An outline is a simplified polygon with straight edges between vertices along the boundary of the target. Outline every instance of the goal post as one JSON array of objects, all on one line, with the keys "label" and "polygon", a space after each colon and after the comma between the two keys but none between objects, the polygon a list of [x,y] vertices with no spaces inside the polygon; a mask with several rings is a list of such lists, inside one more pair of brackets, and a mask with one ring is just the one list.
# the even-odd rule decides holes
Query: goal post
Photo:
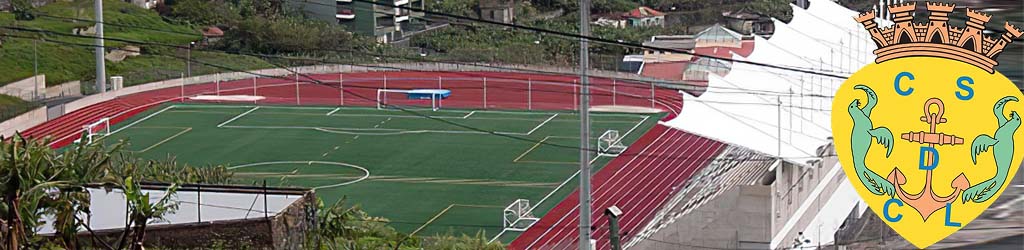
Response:
[{"label": "goal post", "polygon": [[532,214],[532,208],[528,199],[517,199],[504,209],[503,210],[503,229],[509,231],[515,231],[520,232],[525,231],[540,219]]},{"label": "goal post", "polygon": [[622,138],[618,130],[608,130],[599,137],[597,141],[598,151],[598,155],[603,156],[608,156],[613,157],[617,156],[626,150],[627,146],[622,143]]},{"label": "goal post", "polygon": [[399,106],[428,107],[435,111],[439,110],[441,106],[441,100],[445,99],[450,96],[451,91],[443,89],[378,89],[376,97],[376,105],[378,109],[385,109]]},{"label": "goal post", "polygon": [[[84,143],[88,144],[93,143],[95,139],[103,137],[109,135],[110,131],[110,117],[100,118],[98,121],[83,126],[83,138],[79,139],[80,140],[85,139]],[[76,141],[79,143],[83,143],[82,141]]]}]

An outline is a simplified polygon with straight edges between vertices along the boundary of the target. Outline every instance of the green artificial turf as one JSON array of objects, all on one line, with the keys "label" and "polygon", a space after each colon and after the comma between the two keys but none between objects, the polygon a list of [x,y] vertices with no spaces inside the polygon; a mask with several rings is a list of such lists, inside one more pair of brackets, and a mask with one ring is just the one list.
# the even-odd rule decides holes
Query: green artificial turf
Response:
[{"label": "green artificial turf", "polygon": [[[327,204],[346,196],[350,204],[358,204],[370,214],[391,219],[391,225],[404,232],[425,236],[448,232],[473,234],[483,229],[489,238],[502,231],[502,209],[517,199],[527,199],[536,203],[553,191],[552,197],[541,204],[533,213],[540,217],[577,186],[571,179],[562,189],[555,189],[576,173],[579,146],[578,115],[573,113],[479,110],[463,110],[417,111],[458,125],[425,118],[401,111],[354,107],[330,107],[250,106],[174,104],[154,108],[114,127],[106,142],[129,139],[128,149],[145,158],[161,159],[172,156],[185,163],[197,165],[230,165],[246,183],[260,183],[265,180],[272,185],[312,187]],[[624,133],[632,129],[624,141],[627,145],[648,130],[664,114],[628,114],[594,113],[592,128],[595,138],[606,130],[614,129]],[[609,161],[610,157],[598,157],[593,166],[600,168]],[[492,134],[465,128],[461,125],[498,133]],[[335,165],[320,162],[344,163]]]}]

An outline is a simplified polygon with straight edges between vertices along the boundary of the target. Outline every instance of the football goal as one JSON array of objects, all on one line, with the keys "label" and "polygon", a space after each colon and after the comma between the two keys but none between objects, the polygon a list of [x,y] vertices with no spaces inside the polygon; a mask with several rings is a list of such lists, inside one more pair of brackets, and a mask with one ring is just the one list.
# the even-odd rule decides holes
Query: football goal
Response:
[{"label": "football goal", "polygon": [[84,142],[80,140],[85,140],[84,143],[91,144],[94,140],[107,135],[110,133],[110,118],[102,118],[97,121],[83,126],[83,137],[76,141],[78,143],[82,143]]},{"label": "football goal", "polygon": [[378,109],[386,109],[398,107],[428,107],[435,111],[439,110],[441,106],[441,100],[448,98],[451,94],[451,90],[439,89],[378,89],[376,99]]},{"label": "football goal", "polygon": [[525,231],[540,219],[533,215],[529,200],[525,199],[517,199],[503,210],[503,229],[510,231],[516,231],[520,232]]},{"label": "football goal", "polygon": [[608,130],[599,137],[597,141],[598,150],[598,154],[602,156],[608,156],[613,157],[617,156],[626,150],[627,146],[626,146],[621,142],[623,138],[620,136],[619,131],[615,130]]}]

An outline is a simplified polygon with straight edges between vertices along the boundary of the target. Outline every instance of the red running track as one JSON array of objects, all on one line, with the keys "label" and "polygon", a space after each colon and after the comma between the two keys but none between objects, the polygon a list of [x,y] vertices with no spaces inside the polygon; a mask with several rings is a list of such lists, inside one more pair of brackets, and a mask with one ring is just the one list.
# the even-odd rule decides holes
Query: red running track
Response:
[{"label": "red running track", "polygon": [[[452,96],[442,102],[443,107],[468,108],[562,110],[575,109],[577,104],[575,77],[567,76],[496,72],[364,72],[356,73],[309,75],[321,83],[316,85],[303,76],[298,77],[299,83],[295,83],[295,77],[249,79],[166,88],[123,96],[83,108],[26,130],[23,135],[33,138],[51,137],[51,147],[61,147],[69,144],[79,137],[83,126],[104,117],[110,117],[113,125],[161,103],[182,101],[195,102],[181,97],[200,95],[253,95],[266,97],[253,104],[375,106],[377,88],[409,89],[414,88],[438,88],[438,77],[442,88],[452,90]],[[656,125],[631,146],[624,155],[613,160],[594,176],[594,225],[607,225],[606,219],[601,213],[603,208],[617,204],[625,213],[620,224],[626,240],[646,223],[661,204],[675,193],[675,189],[722,149],[723,144],[660,125]],[[574,192],[550,211],[536,224],[510,244],[511,249],[562,249],[575,248],[578,235],[578,193]],[[592,105],[624,105],[654,107],[671,112],[665,120],[673,118],[682,109],[682,96],[672,89],[651,89],[651,85],[592,78]],[[598,249],[608,249],[607,230],[604,226],[595,226],[594,238],[598,240]],[[394,98],[392,104],[407,105],[423,105],[423,100],[409,100]],[[339,84],[346,90],[340,91]]]},{"label": "red running track", "polygon": [[[422,88],[437,88],[440,77],[442,88],[451,89],[453,94],[450,98],[442,101],[443,107],[472,108],[563,110],[576,108],[574,77],[569,76],[494,72],[361,72],[355,73],[302,75],[296,85],[294,75],[280,78],[259,78],[199,84],[161,89],[127,95],[85,107],[23,131],[22,135],[31,138],[51,138],[51,147],[60,147],[70,144],[80,136],[84,125],[94,122],[104,117],[111,117],[111,123],[115,124],[159,104],[169,102],[196,102],[181,97],[201,95],[253,95],[266,97],[253,104],[375,106],[377,89],[386,87],[399,89]],[[670,89],[657,89],[652,93],[650,85],[593,78],[592,105],[607,105],[611,104],[654,107],[666,110],[680,110],[682,101],[681,95]],[[391,98],[389,103],[399,105],[424,105],[426,101]],[[339,90],[339,79],[343,79],[344,92]],[[320,84],[314,84],[307,76],[316,79]],[[650,101],[653,93],[655,102]]]},{"label": "red running track", "polygon": [[[642,228],[661,205],[674,194],[687,178],[702,168],[722,150],[724,144],[685,132],[658,125],[643,136],[624,153],[627,157],[619,157],[613,160],[593,177],[593,206],[592,217],[593,239],[597,239],[597,249],[610,249],[608,238],[607,217],[603,215],[603,209],[614,205],[619,207],[625,214],[619,220],[624,243]],[[510,244],[509,249],[576,249],[579,236],[578,223],[579,203],[577,190],[550,211],[539,221]]]}]

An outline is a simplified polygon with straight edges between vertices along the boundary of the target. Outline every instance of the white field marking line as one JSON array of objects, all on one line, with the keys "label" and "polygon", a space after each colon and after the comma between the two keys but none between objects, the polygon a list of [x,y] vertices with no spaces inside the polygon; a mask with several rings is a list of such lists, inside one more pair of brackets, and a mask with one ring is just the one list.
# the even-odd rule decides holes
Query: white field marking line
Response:
[{"label": "white field marking line", "polygon": [[363,171],[364,172],[364,176],[351,181],[315,187],[312,188],[313,190],[336,187],[347,185],[362,181],[370,177],[370,172],[365,168],[356,165],[345,163],[340,162],[318,161],[272,161],[270,162],[259,162],[240,165],[229,167],[226,169],[231,170],[249,167],[265,165],[284,164],[299,164],[301,167],[301,164],[312,165],[313,163],[329,165],[340,166],[348,167]]},{"label": "white field marking line", "polygon": [[[533,211],[542,204],[565,185],[579,175],[580,171],[577,170],[565,180],[556,187],[527,211],[528,213]],[[647,120],[651,116],[643,116],[643,119],[640,121],[625,133],[622,136],[616,143],[621,142],[622,139],[624,139]],[[499,238],[508,229],[503,229],[502,231],[489,241],[492,242]],[[599,159],[599,158],[605,156],[599,154],[593,158],[590,162],[591,165]],[[544,138],[541,142],[551,137],[549,136]],[[646,147],[650,147],[650,143],[649,145]],[[659,138],[662,136],[660,134]]]},{"label": "white field marking line", "polygon": [[333,110],[327,113],[326,116],[330,116],[335,113],[339,111],[341,108],[339,107],[337,108],[336,108]]},{"label": "white field marking line", "polygon": [[[572,236],[561,234],[567,229],[563,228],[557,231],[542,244],[552,243],[556,243],[560,242],[566,238]],[[659,159],[651,159],[651,157],[647,157],[639,162],[634,168],[644,169],[652,165],[655,161],[663,162],[665,158]],[[665,153],[676,149],[675,145],[683,145],[686,143],[674,143],[679,141],[677,136],[668,147],[660,147],[661,151],[655,151],[655,153],[660,152]],[[593,196],[595,200],[599,199],[605,192],[599,188],[610,184],[606,182],[604,185],[598,186],[594,189],[595,194]],[[629,179],[626,183],[632,182],[638,175],[634,174],[637,171],[630,171]],[[577,212],[580,205],[577,205],[570,210],[570,214]],[[617,179],[610,185],[616,185],[622,182],[622,179]],[[594,207],[601,207],[604,205],[595,203]],[[646,179],[650,172],[647,172],[642,179]],[[615,176],[622,171],[618,171],[612,175]],[[569,222],[577,221],[575,217]]]},{"label": "white field marking line", "polygon": [[469,113],[462,117],[462,119],[465,119],[476,113],[477,111],[474,110],[474,111],[469,112]]},{"label": "white field marking line", "polygon": [[[673,157],[666,157],[659,163],[653,166],[675,166],[677,170],[682,170],[691,167],[702,165],[706,163],[700,159],[694,160],[694,158],[711,152],[712,147],[708,146],[709,140],[705,140],[700,145],[696,145],[700,152],[684,152],[687,158],[679,159],[668,159]],[[655,192],[648,192],[644,194],[636,193],[619,197],[610,204],[638,204],[633,207],[641,207],[641,205],[648,205],[654,203],[661,203],[666,197],[656,200],[651,196]],[[649,190],[655,187],[662,186],[666,184],[670,187],[673,182],[681,178],[687,171],[676,171],[676,173],[665,178],[658,178],[657,183],[648,182],[639,190]],[[643,214],[639,216],[632,216],[633,219],[624,218],[623,222],[625,226],[630,221],[634,221],[641,218],[647,218],[648,214]],[[599,237],[604,236],[607,231],[602,231]],[[655,208],[649,212],[656,212],[657,205]],[[693,136],[694,139],[701,140],[697,136]],[[672,152],[678,152],[681,147]],[[663,174],[658,177],[666,177]],[[640,199],[635,198],[640,197]]]},{"label": "white field marking line", "polygon": [[146,148],[137,152],[142,153],[143,153],[171,140],[175,138],[192,130],[194,128],[190,127],[188,127],[183,130],[177,133]]},{"label": "white field marking line", "polygon": [[[655,145],[655,143],[649,143],[644,149],[643,148],[639,154],[635,155],[625,164],[622,166],[628,166],[650,148]],[[528,245],[527,244],[527,249],[531,248],[541,240],[546,235],[554,228],[554,226],[546,229],[541,235]],[[554,224],[556,226],[560,224],[579,207],[579,203],[575,207],[568,212],[562,215]],[[654,140],[652,142],[658,141],[672,130],[666,129]],[[657,148],[661,148],[661,147],[666,144],[662,143],[663,144],[657,144],[658,146],[655,150],[659,150]],[[580,171],[576,171],[576,175],[578,175]]]},{"label": "white field marking line", "polygon": [[249,105],[212,105],[190,104],[174,104],[176,105],[172,105],[172,106],[184,108],[218,108],[227,109],[248,108],[252,108],[257,106]]},{"label": "white field marking line", "polygon": [[257,106],[253,108],[234,117],[228,120],[217,125],[218,128],[224,127],[225,125],[238,119],[250,113],[259,109],[260,107],[261,106]]},{"label": "white field marking line", "polygon": [[[108,117],[118,117],[138,109],[142,108],[146,108],[151,106],[175,100],[181,99],[181,96],[177,96],[168,98],[141,105],[136,106],[130,109],[120,112]],[[72,133],[53,141],[47,146],[51,146],[59,142],[67,139],[74,136],[80,136],[80,134]],[[295,85],[292,83],[283,83],[279,84],[272,84],[261,86],[255,87],[258,88],[272,87],[283,86],[290,86]],[[239,87],[241,88],[225,89],[220,90],[223,91],[229,91],[251,89],[250,87]],[[215,93],[215,90],[210,90],[209,91],[198,93],[194,95],[199,95]],[[209,83],[202,83],[205,84],[211,84]],[[202,85],[201,83],[196,85]],[[176,104],[171,106],[177,106]],[[130,96],[135,94],[131,94]],[[109,136],[110,134],[106,135]]]},{"label": "white field marking line", "polygon": [[546,124],[550,121],[558,116],[558,113],[555,113],[550,117],[526,133],[526,135],[530,135],[537,130]]},{"label": "white field marking line", "polygon": [[175,105],[172,105],[153,113],[148,115],[129,124],[125,126],[121,127],[116,130],[115,130],[107,135],[108,136],[115,134],[123,130],[133,126],[141,122],[149,119],[161,113],[176,107]]},{"label": "white field marking line", "polygon": [[[474,131],[433,130],[409,130],[380,128],[344,128],[322,127],[285,126],[255,126],[233,125],[227,125],[222,127],[224,128],[255,129],[309,129],[324,132],[343,134],[370,135],[390,135],[424,133],[436,133],[459,134],[489,134],[489,133]],[[520,135],[527,135],[523,133],[509,132],[496,132],[497,134]],[[364,131],[387,131],[384,133],[360,132],[350,132],[345,130]]]}]

